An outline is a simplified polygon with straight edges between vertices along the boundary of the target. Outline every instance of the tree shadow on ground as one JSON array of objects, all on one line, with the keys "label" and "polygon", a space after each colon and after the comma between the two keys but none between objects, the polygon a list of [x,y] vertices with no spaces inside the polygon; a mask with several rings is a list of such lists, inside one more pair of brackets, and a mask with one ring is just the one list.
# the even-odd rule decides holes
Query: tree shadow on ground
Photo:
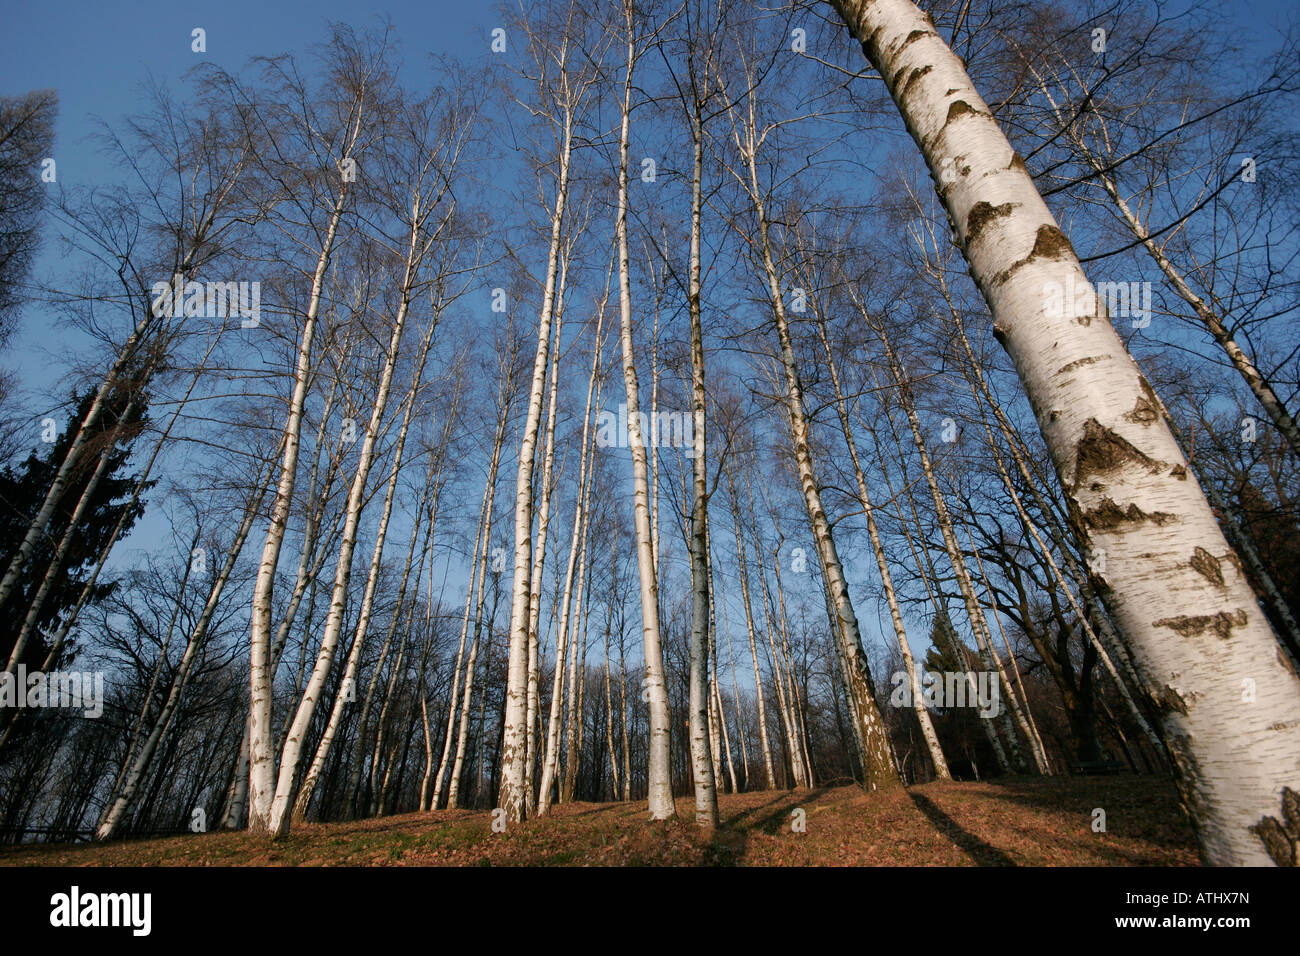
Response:
[{"label": "tree shadow on ground", "polygon": [[908,791],[908,795],[914,805],[945,836],[982,866],[1017,866],[1016,861],[1006,853],[968,832],[923,794]]},{"label": "tree shadow on ground", "polygon": [[1182,809],[1176,785],[1169,776],[1127,774],[1103,777],[1017,778],[1001,784],[1004,799],[1034,810],[1056,813],[1067,812],[1090,816],[1094,808],[1101,807],[1115,819],[1140,820],[1143,837],[1159,844],[1169,846],[1185,846],[1195,839],[1190,823]]},{"label": "tree shadow on ground", "polygon": [[748,850],[751,833],[758,831],[774,834],[788,820],[794,807],[809,805],[830,792],[830,788],[824,786],[809,790],[782,790],[772,799],[729,815],[725,811],[721,814],[718,828],[713,832],[707,852],[698,865],[703,866],[733,866],[742,865]]}]

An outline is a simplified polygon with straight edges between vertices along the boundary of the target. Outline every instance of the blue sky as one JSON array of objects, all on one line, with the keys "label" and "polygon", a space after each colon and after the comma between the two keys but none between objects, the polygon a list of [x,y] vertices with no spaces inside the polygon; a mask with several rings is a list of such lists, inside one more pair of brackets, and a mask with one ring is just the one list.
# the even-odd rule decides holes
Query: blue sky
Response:
[{"label": "blue sky", "polygon": [[[332,0],[307,3],[271,3],[237,0],[219,4],[150,0],[128,3],[65,2],[21,3],[5,0],[0,45],[0,90],[10,94],[43,86],[60,90],[60,114],[57,135],[60,176],[70,183],[97,176],[94,156],[76,147],[88,129],[88,115],[112,121],[138,107],[140,82],[150,75],[161,81],[174,80],[199,61],[212,60],[232,70],[242,67],[251,56],[291,52],[299,54],[325,37],[324,24],[335,19],[361,25],[392,19],[405,60],[404,79],[416,80],[430,53],[448,53],[464,58],[488,54],[488,32],[497,18],[492,5],[438,0],[392,4],[369,4]],[[206,30],[207,53],[191,52],[191,32],[196,26]]]},{"label": "blue sky", "polygon": [[[418,90],[430,68],[430,55],[449,54],[465,62],[489,56],[490,31],[500,20],[494,5],[436,0],[367,5],[339,0],[287,4],[233,0],[223,4],[183,2],[75,2],[23,3],[0,1],[0,94],[12,95],[47,86],[59,92],[59,108],[54,149],[59,185],[67,190],[113,182],[120,174],[89,140],[102,120],[113,126],[145,105],[145,85],[154,83],[183,95],[183,74],[204,60],[238,72],[254,56],[290,53],[301,59],[328,37],[327,23],[340,20],[363,28],[389,20],[394,24],[403,81]],[[71,357],[86,343],[65,325],[55,327],[55,317],[35,304],[27,307],[0,363],[17,372],[18,406],[28,411],[29,448],[45,415],[65,422]],[[166,514],[152,503],[145,517],[113,556],[132,562],[132,552],[171,540]],[[53,230],[47,232],[31,278],[36,281],[68,274]],[[192,51],[192,32],[197,26],[205,30],[206,53]]]},{"label": "blue sky", "polygon": [[[55,150],[60,184],[67,187],[100,183],[116,174],[87,143],[95,116],[113,124],[142,106],[142,85],[147,79],[176,89],[186,70],[206,59],[237,71],[253,56],[291,52],[301,57],[327,36],[325,25],[334,19],[365,27],[387,19],[394,24],[404,84],[419,90],[431,54],[448,54],[469,63],[489,56],[489,33],[501,20],[494,3],[415,0],[376,3],[317,0],[310,2],[271,3],[236,0],[223,4],[146,0],[129,3],[0,1],[0,93],[12,95],[43,86],[58,89],[60,101]],[[36,415],[64,399],[67,390],[58,379],[65,373],[68,342],[51,332],[49,317],[29,308],[8,353],[0,358],[4,365],[20,368],[20,385]],[[1223,12],[1239,30],[1232,38],[1247,50],[1270,43],[1285,24],[1300,22],[1300,3],[1295,0],[1225,0],[1205,6]],[[60,266],[56,244],[48,240],[35,272],[40,278]],[[191,31],[198,26],[206,30],[206,53],[191,50]],[[1239,64],[1207,64],[1207,69],[1231,70]],[[146,525],[130,544],[151,538]],[[1188,5],[1174,2],[1168,10]]]},{"label": "blue sky", "polygon": [[[184,72],[205,59],[237,72],[253,57],[289,52],[301,57],[327,37],[326,23],[339,20],[363,27],[390,19],[396,28],[397,46],[403,60],[402,79],[416,89],[429,66],[429,54],[450,54],[466,61],[489,55],[489,32],[499,19],[494,5],[436,0],[367,5],[339,0],[289,4],[233,0],[223,4],[155,1],[99,3],[83,0],[28,3],[0,0],[0,94],[15,95],[35,88],[55,88],[60,96],[54,155],[60,185],[67,188],[110,182],[117,174],[89,142],[98,118],[114,125],[142,107],[147,80],[180,92]],[[41,414],[47,404],[63,401],[66,391],[50,379],[63,371],[60,361],[68,343],[48,336],[49,324],[30,306],[1,363],[19,369],[20,387]],[[41,279],[59,265],[57,243],[47,234],[32,279]],[[192,52],[191,31],[198,26],[206,30],[206,53]]]},{"label": "blue sky", "polygon": [[[190,67],[205,59],[237,71],[253,56],[292,52],[300,56],[325,37],[325,23],[338,19],[361,27],[387,19],[393,23],[403,63],[402,80],[417,89],[431,54],[450,54],[466,61],[489,56],[489,33],[501,20],[496,4],[461,0],[395,0],[357,3],[347,0],[277,3],[236,0],[221,4],[148,0],[104,3],[91,0],[23,2],[0,0],[0,93],[12,95],[43,86],[58,89],[60,100],[55,152],[60,182],[66,186],[100,182],[111,173],[86,141],[95,117],[114,123],[140,107],[145,79],[172,86]],[[1224,0],[1220,3],[1167,3],[1166,11],[1197,5],[1219,11],[1242,28],[1233,39],[1246,49],[1269,41],[1289,23],[1300,23],[1300,1],[1285,0]],[[191,51],[191,32],[196,26],[206,30],[206,54]],[[42,267],[52,263],[51,243],[46,244]],[[1234,64],[1214,64],[1217,70],[1231,70]],[[16,354],[25,354],[20,338]]]},{"label": "blue sky", "polygon": [[[93,153],[79,146],[89,129],[88,116],[114,121],[140,105],[140,83],[149,75],[160,81],[174,80],[204,58],[236,70],[252,56],[288,52],[301,53],[324,37],[324,24],[335,19],[358,25],[391,19],[405,60],[403,79],[415,85],[430,53],[448,54],[468,60],[488,55],[489,32],[500,20],[495,4],[460,0],[398,0],[366,3],[343,0],[279,3],[233,0],[221,4],[149,0],[125,3],[88,0],[36,2],[1,1],[0,6],[0,93],[13,94],[34,88],[55,87],[61,95],[57,139],[60,178],[69,183],[93,179],[100,173]],[[1224,0],[1217,8],[1241,24],[1243,45],[1300,18],[1298,0]],[[191,51],[191,31],[197,26],[206,30],[207,53]]]}]

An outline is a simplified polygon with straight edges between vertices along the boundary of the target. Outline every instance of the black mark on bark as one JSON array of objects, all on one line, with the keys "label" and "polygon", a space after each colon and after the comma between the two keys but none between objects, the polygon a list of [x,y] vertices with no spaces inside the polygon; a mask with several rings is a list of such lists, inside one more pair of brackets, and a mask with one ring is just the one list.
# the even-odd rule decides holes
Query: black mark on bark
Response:
[{"label": "black mark on bark", "polygon": [[1095,363],[1101,360],[1099,357],[1086,357],[1067,364],[1059,369],[1057,374],[1063,374]]},{"label": "black mark on bark", "polygon": [[1239,609],[1234,612],[1219,612],[1214,615],[1182,616],[1157,620],[1152,625],[1159,627],[1168,627],[1185,638],[1199,635],[1208,630],[1223,639],[1227,639],[1233,627],[1243,627],[1247,624],[1248,618],[1245,609]]},{"label": "black mark on bark", "polygon": [[975,204],[968,214],[966,226],[966,238],[967,244],[973,243],[984,227],[994,220],[1010,215],[1018,204],[1012,203],[1005,203],[994,206],[984,200]]},{"label": "black mark on bark", "polygon": [[900,99],[906,96],[913,84],[932,70],[932,65],[926,65],[926,66],[913,69],[901,86],[899,93]]},{"label": "black mark on bark", "polygon": [[1159,712],[1163,714],[1176,712],[1186,716],[1189,711],[1183,698],[1172,686],[1166,685],[1162,693],[1154,699]]},{"label": "black mark on bark", "polygon": [[1146,380],[1140,378],[1141,391],[1133,409],[1124,416],[1127,420],[1135,423],[1150,424],[1159,418],[1159,408],[1153,392]]},{"label": "black mark on bark", "polygon": [[1218,561],[1209,551],[1197,546],[1190,561],[1191,567],[1204,577],[1219,587],[1225,587],[1225,581]]},{"label": "black mark on bark", "polygon": [[932,35],[929,31],[915,30],[910,32],[896,52],[899,53],[912,43],[925,37]]},{"label": "black mark on bark", "polygon": [[967,114],[975,116],[986,116],[990,115],[976,109],[964,100],[957,100],[951,103],[945,120],[944,127],[958,117]]},{"label": "black mark on bark", "polygon": [[1079,441],[1076,450],[1076,467],[1074,489],[1078,489],[1087,474],[1108,474],[1129,463],[1137,464],[1155,472],[1163,468],[1165,463],[1155,461],[1118,434],[1101,424],[1093,417],[1085,422],[1083,435]]},{"label": "black mark on bark", "polygon": [[1294,867],[1300,864],[1300,795],[1287,786],[1282,789],[1282,820],[1266,815],[1251,829],[1261,839],[1271,859],[1279,866]]},{"label": "black mark on bark", "polygon": [[1038,230],[1034,246],[1028,259],[1043,258],[1059,259],[1074,256],[1074,252],[1068,239],[1060,229],[1052,225],[1044,224]]},{"label": "black mark on bark", "polygon": [[1130,503],[1127,509],[1122,508],[1109,497],[1103,497],[1099,506],[1083,513],[1084,524],[1091,529],[1111,531],[1126,525],[1135,525],[1145,521],[1150,521],[1158,525],[1163,525],[1175,520],[1175,516],[1160,512],[1144,513],[1135,503]]},{"label": "black mark on bark", "polygon": [[998,284],[1004,283],[1021,267],[1041,258],[1056,259],[1065,259],[1075,256],[1071,245],[1060,229],[1051,225],[1045,224],[1040,226],[1036,234],[1035,243],[1028,256],[1014,263],[1005,270],[995,275],[992,281]]}]

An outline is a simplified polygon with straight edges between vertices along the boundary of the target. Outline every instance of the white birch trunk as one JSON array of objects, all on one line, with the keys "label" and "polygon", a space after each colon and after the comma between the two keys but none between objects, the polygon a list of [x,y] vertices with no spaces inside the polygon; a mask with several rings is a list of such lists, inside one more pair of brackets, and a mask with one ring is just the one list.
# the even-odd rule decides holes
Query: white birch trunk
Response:
[{"label": "white birch trunk", "polygon": [[[749,789],[749,775],[748,752],[743,717],[740,705],[740,693],[738,679],[738,673],[730,631],[727,610],[727,604],[725,600],[721,602],[722,616],[722,633],[726,636],[733,693],[733,706],[742,759],[741,764],[741,779],[744,791]],[[734,769],[732,775],[733,792],[741,792],[735,785]],[[710,569],[713,565],[711,547],[709,543]],[[716,591],[711,588],[711,593],[716,594]]]},{"label": "white birch trunk", "polygon": [[808,423],[804,414],[802,390],[798,377],[779,279],[770,248],[767,217],[758,187],[758,176],[755,153],[751,148],[748,158],[752,199],[758,216],[762,263],[775,316],[787,388],[787,408],[790,416],[793,450],[804,499],[845,654],[846,678],[853,701],[863,746],[862,759],[865,786],[873,790],[901,785],[891,754],[891,745],[877,706],[856,618],[829,521],[824,510],[811,456]]},{"label": "white birch trunk", "polygon": [[670,775],[670,718],[660,642],[658,591],[650,510],[647,453],[639,421],[639,389],[634,355],[627,227],[628,197],[628,154],[632,87],[635,58],[631,5],[624,7],[627,31],[626,66],[622,100],[616,225],[623,376],[627,399],[628,438],[632,461],[635,524],[641,601],[645,691],[648,695],[650,734],[647,774],[649,811],[652,820],[666,819],[675,815]]},{"label": "white birch trunk", "polygon": [[563,246],[559,280],[554,311],[549,395],[544,447],[540,501],[538,507],[538,529],[531,577],[528,631],[528,685],[526,715],[527,726],[525,768],[526,815],[531,816],[536,812],[536,794],[533,781],[537,750],[540,670],[538,629],[550,519],[551,501],[554,483],[555,429],[558,406],[558,382],[564,297],[569,257],[567,246]]},{"label": "white birch trunk", "polygon": [[[993,650],[983,611],[974,590],[967,566],[956,538],[952,520],[926,447],[906,370],[894,350],[884,329],[879,327],[874,330],[880,339],[909,427],[931,498],[947,554],[959,587],[981,660],[986,671],[997,673],[1005,691],[1002,697],[1008,708],[992,718],[1003,725],[1010,754],[1010,768],[1022,773],[1026,767],[1017,736],[1007,713],[1016,713],[1017,704],[1003,673],[1000,662]],[[858,305],[869,323],[864,306],[859,300]]]},{"label": "white birch trunk", "polygon": [[550,241],[527,415],[520,447],[516,485],[514,565],[504,733],[501,760],[499,802],[511,823],[524,820],[528,800],[526,782],[529,618],[531,611],[533,495],[534,459],[541,417],[564,216],[566,207],[572,142],[571,117],[566,114],[562,126],[557,190],[551,218]]},{"label": "white birch trunk", "polygon": [[388,399],[417,270],[420,214],[416,202],[407,260],[401,288],[402,295],[385,355],[385,362],[360,451],[346,506],[342,543],[340,547],[329,611],[319,651],[308,683],[293,719],[283,748],[271,811],[271,832],[278,837],[288,834],[292,799],[303,743],[321,693],[327,680],[342,627],[355,547],[365,496],[365,492]]},{"label": "white birch trunk", "polygon": [[918,669],[915,663],[879,530],[866,478],[859,459],[836,362],[827,334],[824,318],[817,312],[817,330],[822,343],[833,388],[837,412],[852,464],[861,504],[867,521],[869,538],[907,675],[911,691],[913,708],[938,779],[951,779],[951,775],[925,702]]},{"label": "white birch trunk", "polygon": [[1037,766],[1042,774],[1051,776],[1051,768],[1021,677],[1019,667],[1002,623],[1002,618],[995,604],[994,594],[972,533],[969,524],[966,529],[971,552],[975,558],[977,570],[982,580],[994,618],[1014,676],[1014,691],[1020,701],[1026,723],[1023,728],[1032,749]]},{"label": "white birch trunk", "polygon": [[617,759],[618,753],[615,745],[609,658],[609,643],[610,629],[608,619],[605,634],[604,687],[606,710],[606,742],[609,755],[611,774],[611,794],[617,799],[619,788],[619,768]]},{"label": "white birch trunk", "polygon": [[[592,363],[581,435],[578,492],[575,504],[569,553],[564,579],[561,613],[557,634],[556,652],[547,724],[547,733],[539,793],[538,814],[543,815],[550,809],[558,764],[560,741],[560,723],[566,665],[568,657],[571,601],[578,556],[584,545],[590,460],[595,450],[594,441],[589,442],[591,414],[600,363],[604,313],[604,302],[598,312]],[[606,672],[606,690],[608,694],[608,676]]]},{"label": "white birch trunk", "polygon": [[[460,711],[457,746],[449,783],[447,806],[451,810],[458,807],[460,784],[468,748],[469,721],[476,665],[481,635],[481,619],[477,619],[472,637],[469,655],[466,664],[466,676]],[[490,641],[490,630],[487,637]]]},{"label": "white birch trunk", "polygon": [[333,207],[315,270],[297,357],[292,396],[282,440],[284,458],[253,594],[250,630],[250,701],[249,734],[250,739],[249,828],[256,832],[269,832],[273,826],[271,817],[275,786],[272,741],[272,684],[274,675],[270,666],[270,623],[272,592],[295,487],[303,411],[311,374],[312,346],[325,276],[347,195],[347,187],[344,183]]},{"label": "white birch trunk", "polygon": [[[418,392],[437,321],[436,313],[422,343],[409,391],[405,400],[390,473],[353,641],[346,662],[339,693],[335,697],[329,718],[310,765],[299,788],[294,814],[300,819],[304,817],[338,730],[349,695],[347,691],[355,685],[357,671],[372,612],[389,522],[391,518],[406,442]],[[430,451],[431,461],[436,457]]]},{"label": "white birch trunk", "polygon": [[[771,606],[771,601],[753,507],[752,494],[750,489],[750,515],[758,578],[760,583],[765,630],[770,656],[774,686],[776,690],[780,723],[785,736],[785,749],[789,759],[794,787],[806,786],[803,770],[801,753],[798,746],[797,735],[789,703],[790,698],[780,655],[777,650],[774,633],[775,629]],[[790,787],[788,779],[785,786]]]},{"label": "white birch trunk", "polygon": [[764,762],[766,789],[774,789],[776,785],[773,761],[768,734],[764,688],[757,649],[746,553],[747,548],[742,530],[737,490],[732,481],[730,471],[726,471],[731,501],[741,595],[754,674],[757,712],[760,740]]},{"label": "white birch trunk", "polygon": [[713,642],[711,576],[708,551],[707,403],[701,309],[701,261],[703,144],[698,99],[692,129],[693,149],[688,304],[690,328],[693,439],[692,474],[692,506],[689,533],[692,593],[692,619],[690,645],[689,710],[690,749],[695,801],[695,821],[698,826],[710,830],[719,824],[715,772],[718,743],[711,718],[712,688],[709,653]]},{"label": "white birch trunk", "polygon": [[[1295,849],[1277,840],[1284,790],[1300,783],[1300,679],[1284,655],[1206,501],[1153,399],[1150,386],[1103,313],[1069,314],[1050,305],[1051,284],[1082,286],[1087,281],[1072,249],[958,59],[911,0],[831,0],[883,77],[939,187],[974,278],[990,306],[997,336],[1015,361],[1084,540],[1106,554],[1105,570],[1091,568],[1097,591],[1120,626],[1148,692],[1158,704],[1183,799],[1195,824],[1202,857],[1209,865],[1292,863]],[[945,158],[960,175],[950,184],[939,178]],[[1242,680],[1255,690],[1252,702],[1243,701]]]}]

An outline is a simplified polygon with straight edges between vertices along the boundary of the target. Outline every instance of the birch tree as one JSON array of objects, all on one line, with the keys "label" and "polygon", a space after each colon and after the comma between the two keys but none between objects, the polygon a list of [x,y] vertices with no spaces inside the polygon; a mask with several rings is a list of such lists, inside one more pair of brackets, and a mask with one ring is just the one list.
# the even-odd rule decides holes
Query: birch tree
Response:
[{"label": "birch tree", "polygon": [[658,585],[654,541],[651,525],[649,480],[645,437],[641,431],[639,388],[634,349],[631,285],[627,228],[628,206],[628,154],[635,65],[644,47],[638,44],[637,13],[631,0],[622,3],[624,31],[625,67],[621,101],[617,183],[618,194],[615,227],[617,248],[622,365],[626,396],[629,447],[632,461],[634,516],[641,598],[642,631],[645,666],[644,688],[649,708],[648,802],[651,820],[667,819],[675,814],[670,775],[670,720],[661,647]]},{"label": "birch tree", "polygon": [[536,79],[540,101],[537,111],[555,132],[556,182],[554,196],[549,205],[549,240],[538,326],[538,335],[525,421],[518,456],[515,504],[514,582],[512,593],[506,703],[499,802],[510,822],[522,821],[527,809],[528,664],[529,625],[532,603],[534,463],[546,380],[564,224],[569,195],[572,158],[587,95],[596,78],[587,66],[574,62],[581,58],[571,38],[578,33],[582,18],[572,4],[567,7],[550,36],[535,30],[529,33],[529,48],[538,72]]},{"label": "birch tree", "polygon": [[[1015,361],[1084,541],[1106,554],[1105,570],[1090,568],[1094,583],[1128,643],[1148,693],[1157,701],[1184,802],[1193,816],[1203,860],[1216,865],[1286,863],[1274,838],[1282,808],[1282,789],[1297,783],[1294,767],[1300,764],[1300,737],[1288,730],[1300,720],[1300,676],[1278,655],[1277,641],[1178,446],[1158,410],[1150,387],[1100,307],[1074,314],[1052,309],[1043,289],[1054,283],[1088,283],[1072,248],[956,56],[911,0],[830,0],[887,86],[933,176],[977,285],[991,308],[996,335]],[[1256,703],[1243,703],[1240,681],[1253,680]]]},{"label": "birch tree", "polygon": [[725,91],[732,128],[731,140],[739,159],[738,167],[731,170],[752,209],[755,229],[749,243],[774,319],[777,336],[777,349],[785,381],[785,405],[790,427],[792,448],[803,498],[831,604],[834,631],[838,634],[846,664],[845,677],[857,717],[857,731],[863,742],[861,757],[865,781],[869,789],[890,788],[900,783],[873,691],[855,614],[829,520],[822,502],[821,489],[813,464],[810,442],[810,424],[804,408],[804,390],[799,374],[782,289],[783,282],[774,255],[768,192],[759,175],[759,154],[764,145],[785,123],[760,124],[755,87],[759,68],[750,55],[740,52],[748,92],[742,104],[730,89]]},{"label": "birch tree", "polygon": [[[270,666],[271,597],[297,476],[299,447],[304,408],[312,370],[313,346],[326,275],[349,196],[350,178],[341,173],[346,159],[355,162],[363,142],[361,135],[364,116],[374,105],[366,88],[377,65],[370,63],[359,66],[357,75],[350,76],[346,114],[329,155],[339,164],[339,181],[319,199],[326,204],[326,219],[317,249],[297,351],[292,390],[283,431],[283,459],[253,596],[250,641],[250,789],[249,827],[256,832],[272,832],[278,829],[272,815],[277,786],[271,733],[273,673]],[[278,823],[287,825],[287,814],[281,809]],[[311,117],[302,117],[303,124],[310,129]],[[287,792],[281,799],[282,808],[287,805]]]}]

